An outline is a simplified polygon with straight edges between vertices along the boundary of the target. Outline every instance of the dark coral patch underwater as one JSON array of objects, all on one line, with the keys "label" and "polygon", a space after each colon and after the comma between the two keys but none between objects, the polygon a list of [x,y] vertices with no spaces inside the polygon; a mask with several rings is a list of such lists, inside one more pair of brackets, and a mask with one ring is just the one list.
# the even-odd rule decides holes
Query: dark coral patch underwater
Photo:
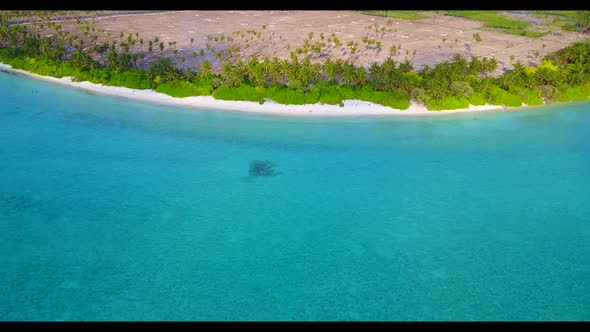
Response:
[{"label": "dark coral patch underwater", "polygon": [[249,170],[249,177],[271,177],[276,176],[280,174],[280,172],[278,172],[274,169],[276,165],[275,163],[269,161],[265,161],[255,160],[250,163]]}]

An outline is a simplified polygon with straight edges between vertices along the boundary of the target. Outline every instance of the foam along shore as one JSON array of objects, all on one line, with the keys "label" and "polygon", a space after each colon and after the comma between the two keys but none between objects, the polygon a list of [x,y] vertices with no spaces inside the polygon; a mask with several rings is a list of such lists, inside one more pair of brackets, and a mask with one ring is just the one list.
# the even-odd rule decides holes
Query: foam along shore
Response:
[{"label": "foam along shore", "polygon": [[287,116],[426,116],[431,116],[490,111],[499,111],[506,110],[506,107],[488,104],[479,106],[471,105],[467,108],[461,109],[437,111],[428,111],[425,106],[412,101],[409,108],[405,110],[401,110],[369,102],[358,100],[343,100],[344,106],[323,104],[289,105],[279,104],[271,100],[267,100],[263,104],[249,101],[234,101],[218,100],[211,96],[199,96],[180,98],[174,97],[151,90],[140,90],[123,87],[108,86],[87,82],[73,82],[70,77],[58,78],[39,75],[22,70],[13,68],[9,65],[0,62],[0,70],[16,73],[42,80],[60,84],[91,92],[164,105],[189,108],[234,111]]}]

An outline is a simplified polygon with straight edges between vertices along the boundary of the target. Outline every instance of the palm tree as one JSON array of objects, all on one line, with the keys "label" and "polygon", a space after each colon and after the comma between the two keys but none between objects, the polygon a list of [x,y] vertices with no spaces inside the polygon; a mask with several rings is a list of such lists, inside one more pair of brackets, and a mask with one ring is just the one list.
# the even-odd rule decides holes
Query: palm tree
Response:
[{"label": "palm tree", "polygon": [[325,62],[324,61],[323,71],[328,81],[333,82],[335,82],[338,77],[338,71],[336,67],[336,64],[330,59],[332,58],[327,58]]},{"label": "palm tree", "polygon": [[220,72],[220,76],[224,83],[230,85],[237,82],[233,79],[236,75],[236,69],[230,61],[226,61],[223,65]]},{"label": "palm tree", "polygon": [[246,75],[247,76],[249,81],[255,85],[260,86],[264,85],[264,75],[259,65],[258,58],[254,56],[250,58],[245,67]]},{"label": "palm tree", "polygon": [[238,73],[239,72],[234,72],[229,78],[229,79],[227,82],[228,85],[234,87],[236,87],[244,83],[244,81],[243,76]]},{"label": "palm tree", "polygon": [[116,51],[115,52],[112,48],[110,52],[107,55],[106,61],[106,65],[111,69],[117,71],[118,65],[118,59]]},{"label": "palm tree", "polygon": [[288,81],[295,79],[298,79],[299,75],[299,66],[300,68],[299,62],[297,56],[293,53],[291,53],[291,61],[286,61],[284,69],[287,80]]},{"label": "palm tree", "polygon": [[341,79],[344,86],[351,86],[355,79],[356,74],[354,69],[354,65],[352,63],[348,62],[344,66]]},{"label": "palm tree", "polygon": [[370,76],[370,82],[373,87],[373,88],[380,89],[383,87],[383,68],[379,63],[375,62],[370,66],[369,72]]},{"label": "palm tree", "polygon": [[455,54],[452,59],[454,63],[458,66],[463,70],[463,75],[464,75],[468,68],[468,64],[466,59],[464,58],[459,54]]},{"label": "palm tree", "polygon": [[295,77],[304,83],[304,85],[307,85],[314,75],[309,56],[308,56],[306,57],[305,57],[297,72],[297,77]]},{"label": "palm tree", "polygon": [[39,47],[40,53],[48,58],[51,51],[51,44],[50,39],[46,38],[43,38],[40,43]]},{"label": "palm tree", "polygon": [[484,71],[483,63],[475,56],[473,56],[469,65],[469,68],[470,74],[475,75],[477,75]]},{"label": "palm tree", "polygon": [[473,33],[473,39],[478,43],[482,41],[481,37],[479,33]]},{"label": "palm tree", "polygon": [[495,57],[493,57],[488,60],[488,63],[487,67],[486,72],[491,73],[495,72],[498,66],[497,61]]},{"label": "palm tree", "polygon": [[273,57],[273,59],[271,62],[269,72],[270,77],[272,82],[275,83],[280,83],[284,78],[284,72],[282,71],[281,62],[277,57]]},{"label": "palm tree", "polygon": [[582,11],[578,11],[576,16],[576,20],[580,26],[580,31],[583,33],[590,33],[590,11],[586,10],[580,10]]},{"label": "palm tree", "polygon": [[7,38],[13,33],[13,29],[11,29],[11,25],[10,20],[16,15],[14,12],[10,11],[0,11],[0,40]]},{"label": "palm tree", "polygon": [[271,70],[272,64],[270,60],[267,56],[265,56],[262,61],[261,66],[263,70],[265,75],[270,76],[270,72]]},{"label": "palm tree", "polygon": [[367,80],[366,75],[366,71],[364,67],[361,66],[357,68],[356,69],[353,81],[356,87],[357,86],[362,86],[366,84]]},{"label": "palm tree", "polygon": [[410,61],[406,59],[406,60],[401,63],[398,65],[398,69],[403,73],[408,73],[413,71],[414,69],[413,65],[412,65],[411,61]]},{"label": "palm tree", "polygon": [[393,73],[395,71],[396,67],[396,62],[390,57],[388,57],[382,64],[381,66],[383,71],[383,75],[386,77]]},{"label": "palm tree", "polygon": [[202,80],[207,80],[213,77],[213,72],[211,63],[207,60],[205,60],[201,65],[199,68],[199,78],[204,79]]},{"label": "palm tree", "polygon": [[323,78],[322,69],[322,65],[319,63],[314,63],[312,66],[311,77],[311,81],[314,83],[319,81]]},{"label": "palm tree", "polygon": [[258,87],[262,87],[266,86],[267,82],[267,79],[264,73],[262,68],[258,65],[255,65],[249,72],[249,79],[251,83]]}]

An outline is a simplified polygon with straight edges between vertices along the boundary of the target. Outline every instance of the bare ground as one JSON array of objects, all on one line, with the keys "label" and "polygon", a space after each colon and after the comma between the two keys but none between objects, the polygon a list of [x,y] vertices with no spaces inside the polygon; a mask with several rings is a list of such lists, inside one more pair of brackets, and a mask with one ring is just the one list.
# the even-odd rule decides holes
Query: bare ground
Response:
[{"label": "bare ground", "polygon": [[[383,60],[390,55],[389,50],[392,45],[401,45],[401,54],[397,57],[400,61],[406,59],[406,50],[416,69],[449,59],[455,54],[496,57],[499,66],[498,73],[511,67],[511,63],[520,60],[526,65],[537,65],[543,56],[586,38],[578,33],[562,31],[554,32],[539,38],[532,38],[482,29],[482,23],[462,18],[446,16],[427,11],[428,18],[411,21],[391,18],[392,24],[387,27],[388,18],[374,16],[348,11],[178,11],[127,15],[123,13],[100,17],[95,20],[96,28],[104,29],[118,37],[121,31],[126,34],[138,32],[144,41],[143,51],[147,50],[147,41],[157,36],[166,43],[165,52],[160,52],[157,47],[142,65],[146,67],[155,58],[165,55],[173,58],[179,67],[197,67],[205,58],[217,64],[215,52],[208,52],[204,58],[192,54],[206,48],[207,42],[218,51],[223,51],[234,45],[241,45],[241,58],[247,58],[252,55],[285,58],[304,42],[310,32],[314,33],[314,41],[320,41],[320,33],[324,33],[326,40],[332,32],[343,42],[341,47],[330,46],[323,57],[352,59],[346,43],[351,40],[359,43],[358,53],[353,58],[356,64],[366,65]],[[368,48],[361,41],[365,35],[382,42],[382,51]],[[234,42],[208,40],[208,36],[218,36],[234,36]],[[74,20],[60,22],[66,30],[78,31]],[[376,23],[387,29],[380,34],[366,28]],[[178,54],[174,55],[167,43],[177,41]],[[474,42],[473,33],[480,33],[481,42]],[[510,60],[512,54],[515,60]]]}]

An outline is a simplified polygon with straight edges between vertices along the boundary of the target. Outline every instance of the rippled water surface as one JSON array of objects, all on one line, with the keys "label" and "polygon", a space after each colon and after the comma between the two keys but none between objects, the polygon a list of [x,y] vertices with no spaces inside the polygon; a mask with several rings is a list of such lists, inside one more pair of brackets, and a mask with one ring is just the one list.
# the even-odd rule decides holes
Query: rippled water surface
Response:
[{"label": "rippled water surface", "polygon": [[216,111],[204,111],[165,107],[100,96],[0,72],[0,320],[590,320],[590,102],[536,108],[525,111],[412,118],[317,119],[276,117]]}]

